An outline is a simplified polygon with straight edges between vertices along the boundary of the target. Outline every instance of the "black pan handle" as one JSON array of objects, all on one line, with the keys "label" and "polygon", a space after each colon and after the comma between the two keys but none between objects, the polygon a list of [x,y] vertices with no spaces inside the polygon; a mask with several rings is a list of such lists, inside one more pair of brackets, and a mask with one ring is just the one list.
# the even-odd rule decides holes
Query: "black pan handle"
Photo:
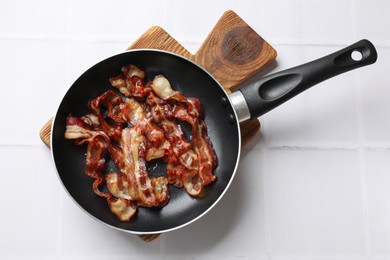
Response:
[{"label": "black pan handle", "polygon": [[239,86],[239,88],[247,104],[250,114],[249,118],[255,118],[264,114],[287,101],[298,94],[319,83],[337,75],[357,68],[375,63],[377,59],[377,53],[373,44],[367,40],[360,40],[354,44],[334,53],[302,65],[273,74],[265,77],[253,83],[245,83]]}]

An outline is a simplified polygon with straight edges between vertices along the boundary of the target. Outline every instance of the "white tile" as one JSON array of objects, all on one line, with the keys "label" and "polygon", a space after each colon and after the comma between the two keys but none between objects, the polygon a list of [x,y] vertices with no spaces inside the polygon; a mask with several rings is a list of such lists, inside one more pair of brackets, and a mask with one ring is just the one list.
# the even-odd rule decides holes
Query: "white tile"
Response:
[{"label": "white tile", "polygon": [[41,143],[38,134],[41,128],[46,121],[53,116],[58,106],[60,100],[66,88],[65,80],[66,72],[66,43],[61,41],[23,40],[4,40],[0,42],[0,55],[2,58],[0,65],[2,85],[0,89],[0,95],[3,101],[0,103],[1,117],[1,121],[7,124],[7,127],[2,127],[0,131],[0,143],[13,144],[34,144]]},{"label": "white tile", "polygon": [[[359,139],[359,132],[358,128],[359,124],[358,117],[356,113],[358,108],[357,98],[358,88],[356,79],[357,75],[363,74],[363,71],[352,71],[345,74],[337,76],[319,84],[304,92],[271,111],[267,114],[260,118],[263,127],[262,132],[268,145],[273,146],[306,146],[321,147],[325,146],[342,147],[346,146],[351,147],[355,146]],[[309,47],[297,46],[279,46],[279,56],[277,59],[277,67],[271,73],[302,64],[329,54],[343,48],[341,47],[329,47],[313,46]]]},{"label": "white tile", "polygon": [[[244,150],[237,173],[228,191],[219,203],[212,210],[199,220],[190,225],[176,231],[166,234],[165,245],[165,254],[168,259],[184,257],[205,259],[212,257],[224,256],[233,259],[241,257],[263,257],[267,255],[266,248],[266,241],[264,226],[264,210],[262,168],[258,161],[262,159],[262,151],[256,150],[249,151]],[[236,241],[240,241],[238,245]]]},{"label": "white tile", "polygon": [[312,257],[319,256],[328,257],[332,256],[343,257],[351,257],[366,256],[366,251],[364,227],[364,215],[358,153],[354,151],[342,150],[269,150],[266,157],[266,169],[264,173],[265,183],[265,198],[270,206],[268,214],[270,225],[271,253],[274,256],[287,256],[291,258],[301,256]]},{"label": "white tile", "polygon": [[[182,2],[178,0],[168,1],[172,4],[167,13],[167,30],[172,33],[174,37],[176,37],[179,42],[185,41],[196,42],[200,43],[204,41],[224,12],[229,9],[229,2],[220,3],[207,1],[208,0],[194,1],[190,1],[186,2],[186,7],[189,11],[183,12]],[[207,6],[207,12],[205,12],[205,6]],[[202,20],[197,18],[202,17]]]},{"label": "white tile", "polygon": [[79,1],[71,0],[70,11],[70,32],[73,37],[82,39],[95,38],[107,40],[112,39],[131,39],[135,37],[139,37],[144,31],[155,25],[164,25],[165,11],[167,7],[164,1],[127,1],[123,0],[112,2],[87,0],[89,1]]},{"label": "white tile", "polygon": [[284,1],[266,1],[262,8],[262,12],[264,24],[261,28],[263,34],[272,42],[310,43],[327,42],[325,43],[336,42],[344,42],[353,38],[353,23],[351,7],[351,1],[339,1],[335,0],[327,1],[311,1],[309,0],[295,1],[282,0]]},{"label": "white tile", "polygon": [[[261,36],[267,40],[267,35],[263,35],[262,30],[262,26],[264,23],[263,13],[265,12],[264,5],[265,1],[253,0],[248,0],[244,3],[239,1],[218,1],[196,0],[186,1],[185,11],[183,11],[182,1],[179,0],[169,1],[170,5],[171,5],[167,12],[166,25],[167,30],[172,33],[175,38],[186,47],[187,42],[192,43],[194,42],[200,44],[205,40],[207,36],[224,13],[229,10],[233,10],[239,17],[257,32]],[[195,53],[197,49],[191,47],[188,49],[193,53]],[[256,16],[253,15],[254,10],[256,10]]]},{"label": "white tile", "polygon": [[377,63],[369,67],[363,69],[359,75],[359,86],[361,93],[361,101],[362,105],[361,112],[363,127],[363,133],[365,144],[369,146],[390,146],[390,120],[388,114],[390,110],[390,105],[389,101],[390,91],[389,85],[386,79],[388,73],[390,54],[390,48],[377,47],[378,55]]},{"label": "white tile", "polygon": [[390,23],[390,19],[389,15],[390,9],[390,2],[385,0],[376,0],[375,2],[360,0],[356,0],[355,3],[356,12],[354,17],[356,25],[356,36],[361,37],[367,38],[375,42],[389,46],[390,42],[390,31],[387,30]]},{"label": "white tile", "polygon": [[92,66],[104,59],[117,54],[121,52],[125,51],[132,42],[120,41],[73,41],[69,43],[69,71],[68,80],[70,85],[83,73]]},{"label": "white tile", "polygon": [[120,258],[127,256],[131,256],[137,259],[149,259],[160,255],[160,241],[159,239],[150,243],[143,242],[138,236],[122,232],[106,226],[89,216],[80,208],[66,195],[63,200],[61,235],[60,239],[61,243],[60,250],[62,257],[67,258],[77,257],[81,258],[106,259],[110,257]]},{"label": "white tile", "polygon": [[52,164],[49,150],[43,146],[0,146],[0,156],[2,159],[2,187],[0,190],[0,195],[2,208],[0,216],[0,258],[3,259],[14,256],[26,256],[43,258],[56,256],[59,226],[60,192],[61,187],[55,174]]},{"label": "white tile", "polygon": [[[172,5],[169,9],[167,17],[167,27],[180,39],[187,40],[193,40],[197,42],[202,42],[222,14],[226,11],[230,9],[234,11],[259,34],[266,40],[273,44],[290,42],[295,43],[308,42],[312,43],[327,42],[346,42],[354,38],[353,23],[353,15],[350,1],[285,1],[267,1],[249,0],[244,3],[237,1],[212,2],[203,0],[201,1],[188,1],[185,8],[191,10],[183,12],[183,8],[180,1],[174,1],[169,1]],[[204,9],[207,4],[207,13]],[[333,8],[336,4],[339,8]],[[202,20],[197,18],[202,16]]]},{"label": "white tile", "polygon": [[368,150],[365,154],[366,161],[365,164],[365,176],[367,188],[368,213],[370,232],[370,243],[372,255],[378,257],[385,257],[390,258],[390,200],[389,201],[390,193],[390,177],[389,173],[390,165],[390,152],[387,150]]},{"label": "white tile", "polygon": [[67,12],[68,0],[57,1],[55,2],[48,0],[26,1],[20,0],[14,1],[0,1],[0,24],[4,25],[0,28],[0,36],[6,36],[29,37],[38,35],[40,37],[63,37],[67,32]]}]

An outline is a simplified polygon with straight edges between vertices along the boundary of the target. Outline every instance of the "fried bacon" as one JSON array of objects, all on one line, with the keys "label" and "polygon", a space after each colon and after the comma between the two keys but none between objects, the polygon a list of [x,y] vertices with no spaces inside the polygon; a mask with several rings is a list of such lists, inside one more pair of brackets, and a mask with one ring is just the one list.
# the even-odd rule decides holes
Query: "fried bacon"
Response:
[{"label": "fried bacon", "polygon": [[155,188],[159,191],[167,191],[167,188],[163,187],[165,183],[157,182],[153,183],[156,185],[161,185],[163,186],[156,187],[152,186],[152,182],[147,173],[145,157],[146,153],[146,139],[142,132],[141,128],[138,126],[124,129],[122,133],[122,148],[125,158],[125,163],[126,167],[124,172],[127,176],[134,191],[134,195],[139,202],[143,206],[147,207],[156,206],[160,204],[165,204],[168,197],[168,193],[164,196],[160,196],[161,201],[156,199]]},{"label": "fried bacon", "polygon": [[87,123],[80,119],[71,115],[70,114],[67,118],[65,137],[67,139],[76,139],[76,144],[80,145],[86,143],[87,143],[87,150],[86,163],[85,174],[89,177],[95,179],[93,185],[93,189],[95,193],[99,196],[108,198],[109,196],[101,192],[99,188],[104,182],[103,171],[106,163],[105,156],[107,152],[109,143],[108,138],[104,132],[98,131],[94,131]]},{"label": "fried bacon", "polygon": [[169,82],[167,79],[160,75],[153,80],[152,87],[156,94],[163,100],[175,100],[174,105],[171,111],[172,115],[177,119],[191,124],[192,130],[193,150],[190,150],[186,153],[181,153],[179,158],[182,166],[183,166],[188,170],[186,170],[181,167],[169,167],[168,172],[173,176],[182,176],[182,181],[187,192],[195,197],[201,193],[203,186],[207,185],[215,181],[217,177],[212,173],[216,165],[216,157],[211,145],[211,142],[207,134],[207,128],[203,121],[203,115],[199,100],[194,98],[184,98],[179,91],[173,91]]},{"label": "fried bacon", "polygon": [[173,91],[173,90],[170,83],[167,78],[166,78],[162,75],[157,75],[153,80],[151,86],[151,87],[158,97],[164,100],[176,100],[182,102],[186,102],[186,98],[179,92],[177,91]]},{"label": "fried bacon", "polygon": [[216,157],[214,152],[212,148],[211,142],[207,133],[207,128],[203,120],[203,116],[199,100],[192,98],[187,98],[187,109],[183,109],[183,107],[178,105],[175,108],[174,115],[175,117],[187,122],[192,125],[192,134],[193,146],[195,151],[198,156],[199,164],[199,169],[198,173],[203,185],[207,185],[212,182],[215,181],[215,177],[212,172],[216,165]]},{"label": "fried bacon", "polygon": [[146,106],[140,103],[133,98],[127,98],[121,105],[121,110],[124,115],[128,121],[133,125],[138,125],[147,139],[151,144],[147,146],[146,161],[151,161],[151,160],[163,157],[165,153],[165,150],[169,150],[170,144],[165,140],[165,136],[163,130],[154,123],[150,113],[147,110]]},{"label": "fried bacon", "polygon": [[[150,92],[146,102],[151,108],[152,114],[155,121],[164,131],[166,138],[170,144],[170,149],[166,151],[165,155],[163,159],[168,164],[167,169],[168,179],[170,183],[178,187],[183,187],[184,183],[188,178],[184,176],[196,174],[198,166],[198,161],[196,153],[193,150],[191,144],[187,139],[181,127],[177,122],[177,121],[172,115],[172,109],[170,104],[159,98],[152,92]],[[199,193],[186,189],[189,194],[195,196],[200,194],[201,189],[199,189]]]},{"label": "fried bacon", "polygon": [[[169,202],[169,193],[168,184],[184,188],[191,196],[201,196],[204,187],[215,181],[216,177],[213,173],[217,163],[215,154],[208,136],[199,99],[184,97],[181,92],[173,90],[169,81],[163,75],[158,75],[151,81],[145,80],[145,72],[133,65],[122,66],[122,74],[110,78],[109,83],[126,97],[122,98],[115,90],[109,90],[98,97],[89,101],[88,106],[91,113],[78,117],[68,114],[66,125],[65,138],[75,140],[76,145],[87,145],[85,174],[94,180],[93,189],[97,195],[106,198],[110,211],[122,221],[130,221],[136,212],[138,207],[161,207]],[[166,177],[163,172],[160,177],[150,177],[147,170],[147,162],[161,157],[167,166]],[[179,122],[184,122],[191,126],[191,143],[187,138]],[[117,171],[104,172],[108,156],[115,163]],[[102,192],[105,185],[107,192]]]},{"label": "fried bacon", "polygon": [[136,202],[133,201],[120,198],[109,198],[107,201],[110,209],[112,213],[113,213],[117,216],[119,220],[124,221],[129,221],[136,212],[138,207]]},{"label": "fried bacon", "polygon": [[[124,128],[124,124],[126,121],[124,117],[120,112],[119,106],[122,102],[122,99],[120,95],[112,90],[108,90],[100,96],[95,99],[90,100],[88,105],[91,112],[97,116],[100,128],[113,140],[117,140],[120,138],[122,129]],[[103,113],[106,109],[107,113]],[[107,120],[108,118],[113,120]]]}]

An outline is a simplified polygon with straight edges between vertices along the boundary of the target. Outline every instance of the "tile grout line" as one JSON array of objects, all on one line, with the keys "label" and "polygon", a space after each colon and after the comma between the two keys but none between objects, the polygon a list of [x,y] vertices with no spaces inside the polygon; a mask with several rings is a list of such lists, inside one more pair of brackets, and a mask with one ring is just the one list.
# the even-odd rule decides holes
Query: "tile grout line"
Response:
[{"label": "tile grout line", "polygon": [[[365,152],[364,148],[360,148],[358,151],[359,163],[359,170],[361,187],[363,212],[364,231],[366,248],[367,254],[370,258],[370,260],[372,255],[370,227],[369,220],[368,203],[366,179],[366,173]],[[359,126],[359,132],[361,132],[361,126]]]},{"label": "tile grout line", "polygon": [[[291,46],[312,47],[344,47],[353,43],[350,41],[356,41],[361,39],[361,37],[357,38],[358,37],[354,37],[354,39],[341,41],[335,41],[331,40],[327,41],[320,41],[306,40],[302,41],[288,40],[275,39],[274,43],[273,41],[268,40],[272,46]],[[384,48],[388,48],[390,47],[390,43],[381,41],[375,41],[375,46],[377,47]]]},{"label": "tile grout line", "polygon": [[[64,41],[69,40],[77,42],[124,42],[128,43],[130,36],[126,37],[122,37],[118,35],[112,35],[96,34],[84,36],[80,35],[73,35],[69,33],[62,34],[26,33],[6,33],[0,34],[0,40],[31,40],[60,41]],[[351,44],[351,40],[336,41],[332,40],[300,40],[292,39],[264,38],[273,46],[285,46],[318,47],[332,46],[337,47],[344,47],[347,45]],[[182,45],[199,45],[203,42],[196,41],[189,39],[183,39],[181,42]],[[385,48],[390,48],[390,42],[380,41],[376,41],[376,47]],[[134,36],[134,40],[138,37]]]},{"label": "tile grout line", "polygon": [[59,258],[61,258],[63,250],[62,245],[63,245],[62,241],[63,233],[63,222],[64,204],[64,194],[65,193],[61,192],[59,197],[59,205],[58,222],[59,220],[58,227],[57,239],[56,252],[56,256]]},{"label": "tile grout line", "polygon": [[[268,259],[272,259],[272,253],[271,224],[271,215],[270,210],[271,208],[268,193],[269,191],[267,187],[269,187],[268,183],[268,179],[266,175],[267,164],[268,160],[267,155],[268,155],[267,150],[269,149],[268,145],[265,145],[260,147],[261,157],[261,166],[263,174],[262,173],[263,185],[263,190],[264,212],[264,224],[265,240],[265,244],[266,254]],[[262,120],[265,121],[262,125],[262,127],[267,127],[266,118]]]},{"label": "tile grout line", "polygon": [[[389,151],[390,147],[386,146],[366,146],[362,145],[350,145],[338,146],[316,145],[283,145],[271,145],[267,146],[268,150],[277,150],[304,151],[321,151],[325,150],[332,151],[357,151],[361,149],[367,151]],[[255,147],[252,149],[260,149],[262,148]]]},{"label": "tile grout line", "polygon": [[[356,107],[358,130],[359,144],[360,146],[358,150],[359,164],[359,169],[362,198],[364,234],[366,251],[369,258],[371,259],[372,255],[371,240],[370,228],[368,206],[368,200],[367,189],[365,156],[364,139],[364,119],[362,114],[363,110],[362,87],[360,83],[360,78],[359,74],[355,73],[356,95],[357,102]],[[358,35],[356,2],[355,0],[351,0],[352,17],[351,15],[353,35],[356,37]]]},{"label": "tile grout line", "polygon": [[163,234],[162,234],[156,239],[159,239],[159,254],[162,259],[164,259],[166,255],[166,236]]},{"label": "tile grout line", "polygon": [[[269,189],[266,187],[269,187],[268,183],[268,179],[266,175],[266,172],[268,160],[267,156],[268,156],[267,149],[268,151],[268,145],[260,146],[261,158],[261,164],[262,174],[263,192],[264,214],[264,220],[263,224],[264,230],[266,259],[271,260],[273,259],[272,252],[272,236],[271,231],[272,227],[271,220],[271,212],[270,214],[271,205],[269,197]],[[262,118],[261,128],[267,128],[267,117]],[[266,21],[262,18],[262,25]],[[256,146],[251,148],[257,150]],[[260,17],[264,17],[261,12],[260,16]],[[276,44],[271,44],[274,46]]]}]

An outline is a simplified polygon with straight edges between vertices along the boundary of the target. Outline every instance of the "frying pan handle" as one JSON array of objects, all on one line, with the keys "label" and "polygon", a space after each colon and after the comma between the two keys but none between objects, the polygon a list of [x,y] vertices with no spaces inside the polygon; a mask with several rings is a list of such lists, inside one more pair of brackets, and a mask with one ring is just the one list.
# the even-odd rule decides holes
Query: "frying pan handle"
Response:
[{"label": "frying pan handle", "polygon": [[282,104],[293,97],[313,86],[332,77],[357,68],[375,63],[377,59],[377,53],[372,43],[367,40],[362,40],[341,50],[321,58],[299,66],[276,73],[265,77],[255,82],[240,85],[240,93],[233,95],[231,99],[234,107],[240,97],[241,93],[245,100],[248,112],[245,112],[245,105],[239,103],[237,113],[241,122],[244,119],[255,118],[264,114]]}]

